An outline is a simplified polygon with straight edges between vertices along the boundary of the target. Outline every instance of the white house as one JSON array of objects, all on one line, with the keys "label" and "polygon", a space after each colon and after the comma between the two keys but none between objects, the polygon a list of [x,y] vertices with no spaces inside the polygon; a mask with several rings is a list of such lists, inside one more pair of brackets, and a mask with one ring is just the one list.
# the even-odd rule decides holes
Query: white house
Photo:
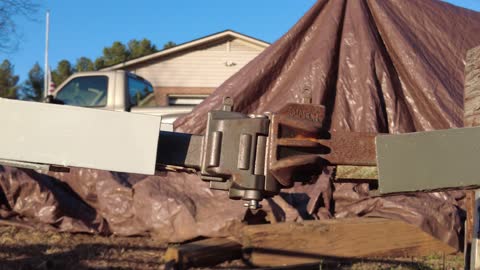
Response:
[{"label": "white house", "polygon": [[124,69],[139,75],[151,82],[154,87],[156,105],[194,105],[199,103],[217,87],[270,45],[266,42],[231,30],[226,30],[169,48],[150,55],[131,60],[103,69],[108,70]]}]

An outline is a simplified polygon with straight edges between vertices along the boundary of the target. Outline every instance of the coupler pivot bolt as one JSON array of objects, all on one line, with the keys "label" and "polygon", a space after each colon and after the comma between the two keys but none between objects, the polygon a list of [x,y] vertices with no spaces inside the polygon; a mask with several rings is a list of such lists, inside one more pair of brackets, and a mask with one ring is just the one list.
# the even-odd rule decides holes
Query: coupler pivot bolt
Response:
[{"label": "coupler pivot bolt", "polygon": [[251,199],[253,200],[249,200],[249,201],[244,203],[244,206],[247,207],[252,210],[256,210],[262,207],[258,200]]}]

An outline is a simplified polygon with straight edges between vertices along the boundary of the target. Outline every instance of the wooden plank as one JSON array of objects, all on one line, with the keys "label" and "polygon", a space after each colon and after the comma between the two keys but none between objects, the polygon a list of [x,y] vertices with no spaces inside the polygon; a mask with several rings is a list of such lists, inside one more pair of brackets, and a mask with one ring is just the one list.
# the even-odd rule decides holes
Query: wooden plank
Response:
[{"label": "wooden plank", "polygon": [[473,229],[471,249],[470,260],[470,269],[475,269],[476,270],[480,269],[480,215],[479,210],[480,212],[480,189],[475,191],[474,199],[475,203],[475,207],[473,213],[473,220],[474,224]]},{"label": "wooden plank", "polygon": [[154,174],[155,170],[157,148],[161,118],[153,116],[122,112],[116,112],[89,108],[2,99],[0,97],[0,124],[2,128],[0,144],[0,159],[66,166],[80,167],[141,174]]},{"label": "wooden plank", "polygon": [[337,166],[336,171],[335,178],[341,180],[351,179],[352,180],[377,180],[378,178],[378,172],[377,167],[367,166]]},{"label": "wooden plank", "polygon": [[349,219],[338,219],[318,221],[307,221],[300,223],[282,223],[262,225],[245,226],[242,232],[242,243],[251,263],[256,266],[271,266],[292,265],[318,262],[323,259],[342,258],[389,257],[422,256],[437,254],[449,254],[457,252],[454,248],[438,240],[415,226],[406,223],[402,221],[379,218],[353,218]]},{"label": "wooden plank", "polygon": [[[480,126],[480,46],[467,52],[465,71],[464,109],[464,127]],[[470,269],[470,262],[474,263],[471,257],[472,253],[472,241],[474,237],[474,233],[475,199],[475,191],[466,191],[466,218],[464,230],[464,252],[466,269]]]},{"label": "wooden plank", "polygon": [[465,75],[464,114],[464,126],[480,126],[480,46],[475,48],[468,51],[466,59]]},{"label": "wooden plank", "polygon": [[464,226],[464,255],[465,269],[470,269],[470,265],[472,261],[471,254],[472,256],[472,242],[475,236],[474,233],[474,228],[475,224],[474,220],[475,214],[475,203],[476,205],[475,196],[475,190],[467,190],[466,193],[465,203],[466,213],[466,218]]},{"label": "wooden plank", "polygon": [[480,269],[480,238],[479,240],[480,234],[480,212],[479,214],[480,208],[480,190],[476,190],[475,193],[474,197],[475,205],[473,213],[473,220],[474,224],[473,228],[472,239],[470,259],[470,269]]},{"label": "wooden plank", "polygon": [[164,258],[165,262],[170,265],[174,264],[177,269],[184,269],[191,267],[213,266],[226,261],[240,259],[242,255],[242,247],[238,242],[225,238],[210,238],[202,240],[188,243],[182,245],[169,247],[166,252]]}]

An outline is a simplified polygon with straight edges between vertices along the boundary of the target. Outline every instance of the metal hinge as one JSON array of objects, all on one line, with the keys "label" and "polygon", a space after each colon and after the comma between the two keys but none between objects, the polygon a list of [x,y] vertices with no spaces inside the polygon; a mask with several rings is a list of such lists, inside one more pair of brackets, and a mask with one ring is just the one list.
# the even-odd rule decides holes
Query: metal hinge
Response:
[{"label": "metal hinge", "polygon": [[247,115],[231,111],[233,107],[231,99],[225,98],[222,110],[209,112],[208,116],[207,129],[202,153],[201,174],[202,179],[210,182],[211,189],[229,190],[229,198],[246,200],[248,208],[259,208],[259,201],[263,199],[265,186],[268,136],[270,119],[265,115]]}]

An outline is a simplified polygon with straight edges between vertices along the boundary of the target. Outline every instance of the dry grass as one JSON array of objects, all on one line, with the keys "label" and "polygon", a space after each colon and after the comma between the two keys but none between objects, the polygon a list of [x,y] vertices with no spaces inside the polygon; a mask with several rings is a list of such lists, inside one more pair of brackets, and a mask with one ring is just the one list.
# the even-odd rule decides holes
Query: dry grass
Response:
[{"label": "dry grass", "polygon": [[0,226],[0,269],[100,269],[160,269],[163,264],[162,257],[166,246],[147,237],[106,237],[83,234],[59,233],[48,231],[44,232],[9,226]]},{"label": "dry grass", "polygon": [[[166,269],[163,256],[167,246],[148,237],[120,237],[116,236],[106,237],[84,234],[59,233],[49,231],[45,232],[10,226],[0,226],[0,270],[7,269],[40,269],[44,270],[69,269],[114,269],[118,270],[131,269]],[[463,256],[460,254],[455,256],[437,256],[415,259],[371,259],[331,262],[301,267],[291,267],[282,269],[355,269],[359,270],[370,269],[463,269]],[[242,261],[238,260],[207,268],[210,269],[249,269]]]}]

